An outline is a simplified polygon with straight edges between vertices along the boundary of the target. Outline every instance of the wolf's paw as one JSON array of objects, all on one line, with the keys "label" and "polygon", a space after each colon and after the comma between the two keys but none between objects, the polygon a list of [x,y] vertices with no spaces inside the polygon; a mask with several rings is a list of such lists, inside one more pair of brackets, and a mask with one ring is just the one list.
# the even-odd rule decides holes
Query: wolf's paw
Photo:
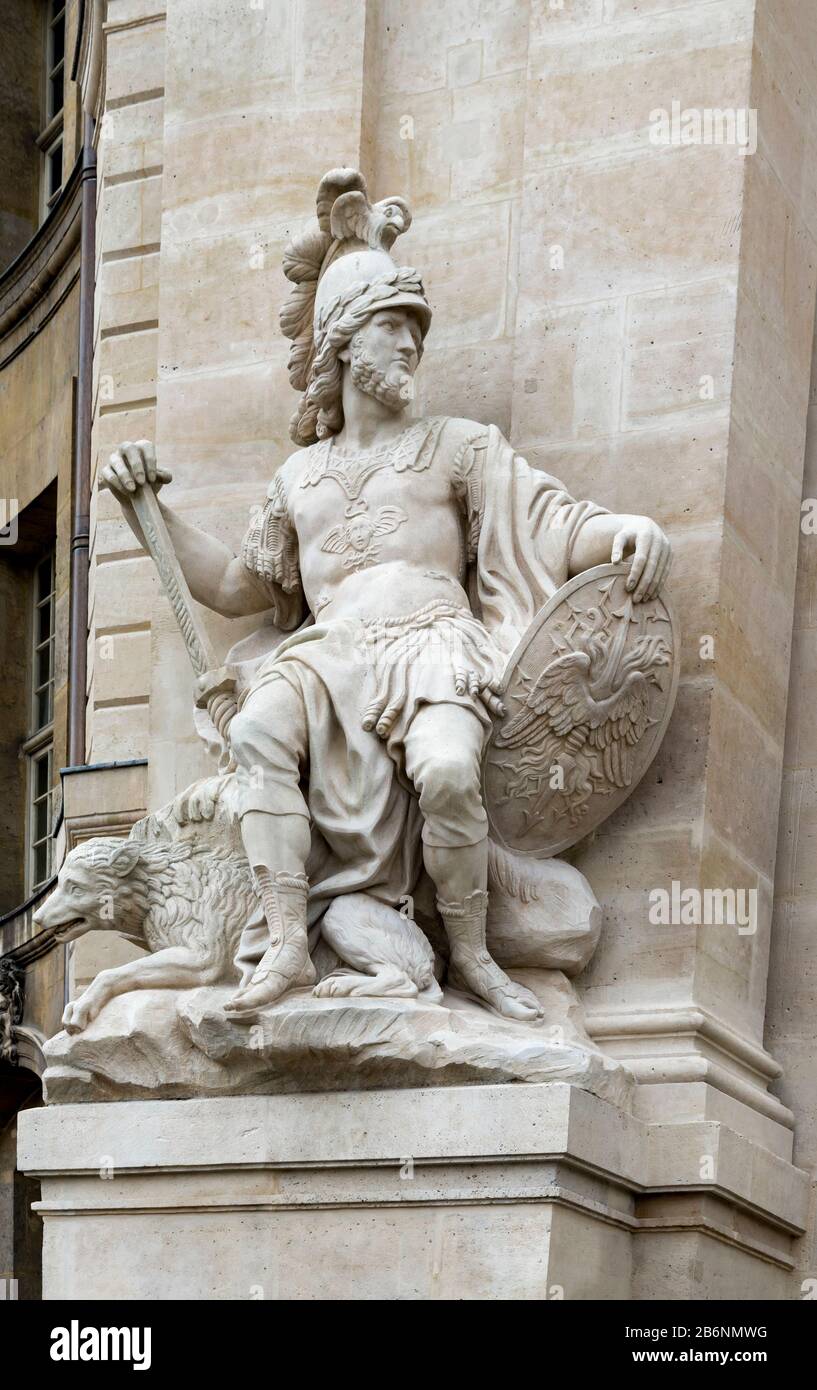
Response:
[{"label": "wolf's paw", "polygon": [[68,1033],[73,1035],[83,1031],[98,1013],[102,1007],[101,1003],[87,997],[87,992],[76,1000],[69,1002],[63,1013],[62,1022],[65,1029]]},{"label": "wolf's paw", "polygon": [[356,973],[337,971],[323,978],[314,988],[312,992],[314,996],[323,998],[336,997],[346,997],[359,993],[365,993],[365,987],[371,983],[371,977]]},{"label": "wolf's paw", "polygon": [[415,998],[418,994],[418,987],[404,971],[386,962],[372,975],[340,969],[323,978],[313,989],[313,995],[320,997],[394,997]]}]

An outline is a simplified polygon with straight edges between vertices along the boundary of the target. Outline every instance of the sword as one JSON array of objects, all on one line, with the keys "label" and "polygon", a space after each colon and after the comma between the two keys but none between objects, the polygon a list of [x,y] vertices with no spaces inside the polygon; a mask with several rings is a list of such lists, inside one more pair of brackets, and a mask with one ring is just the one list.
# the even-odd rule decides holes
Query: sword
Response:
[{"label": "sword", "polygon": [[[206,708],[223,739],[237,706],[234,696],[234,681],[225,667],[220,667],[204,626],[194,607],[194,602],[174,549],[170,535],[153,486],[145,485],[137,488],[135,494],[127,499],[139,524],[147,551],[153,560],[183,638],[194,673],[199,678],[196,704]],[[211,679],[205,683],[202,678],[209,675]]]}]

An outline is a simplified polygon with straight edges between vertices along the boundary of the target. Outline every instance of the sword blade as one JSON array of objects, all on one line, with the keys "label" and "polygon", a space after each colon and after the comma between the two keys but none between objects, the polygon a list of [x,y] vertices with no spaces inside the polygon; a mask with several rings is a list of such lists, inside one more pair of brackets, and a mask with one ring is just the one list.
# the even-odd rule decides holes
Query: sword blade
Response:
[{"label": "sword blade", "polygon": [[194,602],[177,557],[153,487],[146,485],[139,488],[128,500],[133,509],[144,537],[145,544],[155,564],[187,649],[195,674],[200,676],[215,668],[218,663],[205,629],[194,607]]}]

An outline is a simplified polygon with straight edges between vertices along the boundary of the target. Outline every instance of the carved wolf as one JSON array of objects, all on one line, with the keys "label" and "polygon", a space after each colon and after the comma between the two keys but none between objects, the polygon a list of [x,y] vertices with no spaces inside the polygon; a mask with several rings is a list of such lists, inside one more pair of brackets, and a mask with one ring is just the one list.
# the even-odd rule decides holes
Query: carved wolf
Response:
[{"label": "carved wolf", "polygon": [[98,838],[82,843],[69,853],[60,871],[56,888],[34,916],[38,927],[55,929],[56,940],[66,943],[94,930],[113,930],[152,953],[136,960],[101,972],[78,999],[68,1004],[62,1019],[68,1032],[80,1032],[114,996],[136,989],[185,988],[235,982],[234,960],[240,935],[257,901],[247,860],[233,852],[229,836],[222,846],[215,837],[173,840],[161,834],[161,819],[152,816],[133,829],[130,839]]},{"label": "carved wolf", "polygon": [[[128,839],[99,837],[82,843],[69,853],[61,868],[55,889],[33,918],[39,927],[52,930],[58,943],[73,941],[90,931],[113,931],[152,953],[134,961],[100,972],[80,997],[66,1006],[62,1021],[68,1033],[79,1033],[115,996],[139,989],[184,989],[236,983],[243,968],[251,974],[255,962],[244,962],[239,947],[248,923],[259,910],[258,894],[230,812],[216,809],[213,795],[208,815],[193,823],[189,818],[191,796],[211,795],[211,783],[200,783],[188,789],[183,798],[135,825]],[[440,997],[434,974],[434,952],[416,923],[364,894],[351,894],[330,904],[322,922],[323,956],[316,993],[323,996],[359,994]]]}]

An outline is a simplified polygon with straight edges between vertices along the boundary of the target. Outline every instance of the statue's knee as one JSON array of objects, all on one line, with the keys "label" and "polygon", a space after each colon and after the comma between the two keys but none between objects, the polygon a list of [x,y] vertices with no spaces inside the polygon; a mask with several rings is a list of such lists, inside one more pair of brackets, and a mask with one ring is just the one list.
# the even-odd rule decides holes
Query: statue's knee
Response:
[{"label": "statue's knee", "polygon": [[422,778],[419,789],[420,809],[426,815],[446,814],[453,806],[458,808],[475,802],[481,804],[479,768],[471,759],[451,754],[447,754],[437,758]]}]

